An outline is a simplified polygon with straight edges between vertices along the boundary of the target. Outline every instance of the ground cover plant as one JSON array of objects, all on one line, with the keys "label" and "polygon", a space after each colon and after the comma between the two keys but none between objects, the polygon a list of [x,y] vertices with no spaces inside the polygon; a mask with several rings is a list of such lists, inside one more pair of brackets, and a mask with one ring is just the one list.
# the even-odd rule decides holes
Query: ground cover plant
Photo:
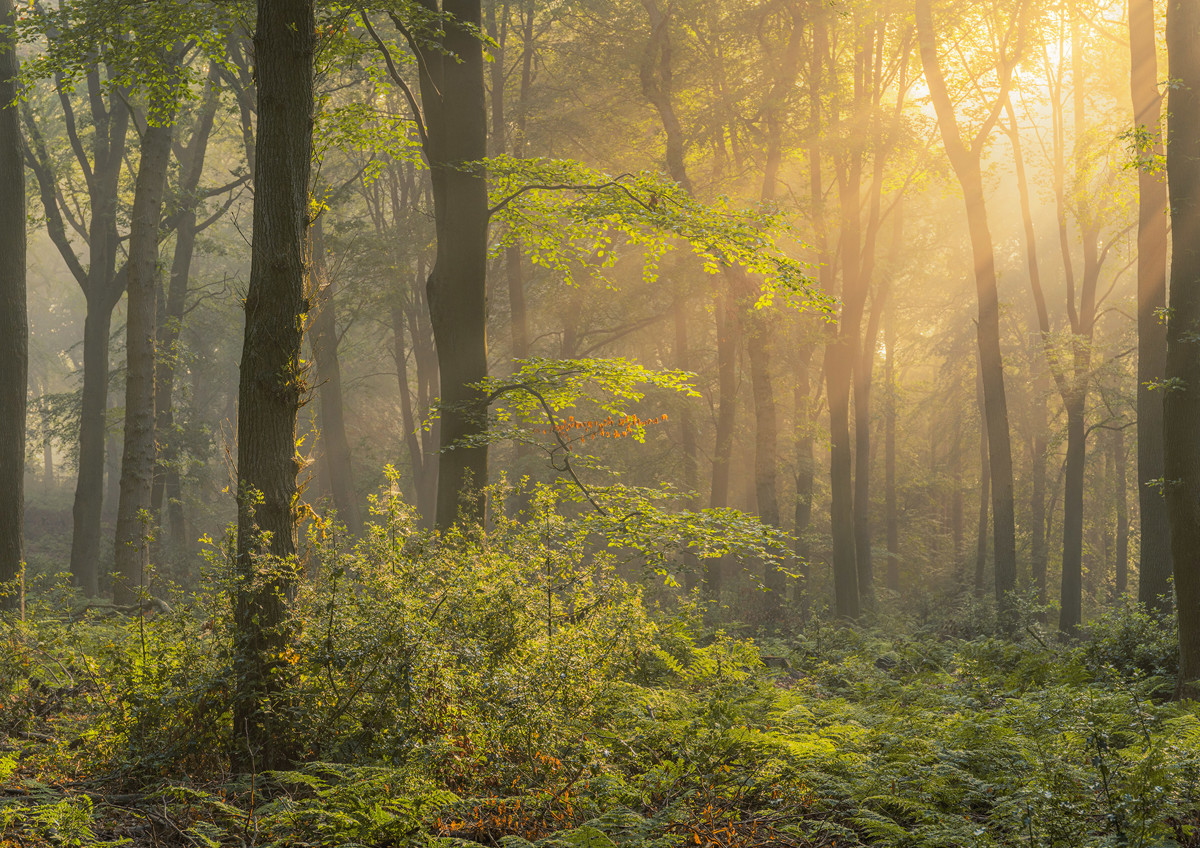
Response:
[{"label": "ground cover plant", "polygon": [[1177,668],[1173,625],[1133,604],[1110,611],[1078,642],[1058,642],[1031,615],[1019,639],[964,633],[964,622],[988,631],[986,610],[954,607],[941,616],[850,627],[821,618],[756,638],[708,626],[695,598],[658,602],[623,577],[632,562],[590,542],[579,519],[563,519],[548,493],[536,518],[440,539],[417,529],[404,502],[384,492],[367,536],[355,542],[326,521],[309,524],[305,579],[292,605],[296,638],[285,659],[291,685],[282,708],[300,756],[291,769],[230,772],[231,648],[227,555],[213,548],[204,592],[178,593],[144,614],[124,615],[107,605],[87,605],[48,577],[29,591],[24,619],[6,617],[2,657],[0,845],[504,845],[971,846],[1200,845],[1200,714],[1192,704],[1169,701]]}]

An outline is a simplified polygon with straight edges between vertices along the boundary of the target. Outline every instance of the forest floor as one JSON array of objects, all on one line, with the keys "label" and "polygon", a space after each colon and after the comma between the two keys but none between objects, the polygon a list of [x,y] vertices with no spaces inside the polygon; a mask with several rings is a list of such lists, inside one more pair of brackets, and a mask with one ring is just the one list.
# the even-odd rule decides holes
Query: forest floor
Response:
[{"label": "forest floor", "polygon": [[[221,675],[221,634],[199,604],[152,618],[128,618],[98,610],[28,623],[8,621],[0,653],[0,847],[19,846],[543,846],[712,846],[1200,846],[1200,708],[1169,701],[1175,664],[1170,623],[1127,608],[1106,615],[1079,643],[1059,644],[1033,621],[1016,640],[1000,640],[946,622],[853,628],[814,624],[793,635],[750,640],[707,630],[685,615],[657,613],[622,663],[608,662],[626,649],[617,643],[572,642],[571,630],[547,634],[564,648],[552,673],[525,654],[501,662],[476,650],[474,665],[495,665],[483,683],[464,672],[434,680],[407,649],[404,670],[361,702],[365,665],[344,680],[329,673],[293,704],[307,750],[294,770],[245,775],[228,773],[229,680]],[[332,628],[308,650],[336,653]],[[463,612],[455,627],[494,627]],[[297,686],[311,682],[299,659]]]}]

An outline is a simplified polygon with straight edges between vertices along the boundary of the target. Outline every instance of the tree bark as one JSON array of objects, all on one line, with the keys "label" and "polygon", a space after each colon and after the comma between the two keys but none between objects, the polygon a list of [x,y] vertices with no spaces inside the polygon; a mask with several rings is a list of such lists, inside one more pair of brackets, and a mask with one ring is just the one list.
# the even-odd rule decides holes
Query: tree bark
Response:
[{"label": "tree bark", "polygon": [[[23,562],[24,473],[28,368],[28,328],[26,304],[26,210],[22,140],[17,109],[12,105],[17,98],[20,68],[14,39],[4,38],[0,42],[0,609],[14,609],[20,604],[18,579]],[[15,11],[10,0],[0,0],[0,33],[13,33]]]},{"label": "tree bark", "polygon": [[1140,532],[1138,600],[1149,609],[1161,611],[1169,610],[1171,599],[1170,578],[1173,574],[1169,526],[1162,482],[1164,478],[1163,437],[1163,392],[1156,389],[1165,376],[1166,326],[1161,316],[1166,304],[1167,232],[1167,185],[1163,173],[1153,164],[1163,157],[1161,101],[1158,80],[1154,0],[1129,0],[1128,10],[1131,63],[1131,92],[1133,101],[1135,129],[1146,134],[1145,158],[1138,174],[1137,297],[1138,358],[1137,419],[1137,472]]},{"label": "tree bark", "polygon": [[1200,337],[1200,5],[1190,0],[1169,0],[1166,25],[1170,78],[1175,81],[1169,93],[1167,160],[1173,242],[1169,298],[1170,310],[1167,332],[1166,391],[1164,399],[1164,453],[1166,494],[1175,577],[1176,605],[1180,637],[1180,666],[1177,695],[1193,699],[1198,693],[1195,682],[1200,679],[1200,352],[1197,341]]},{"label": "tree bark", "polygon": [[362,529],[362,518],[353,483],[351,451],[346,431],[335,305],[335,285],[328,274],[321,217],[317,218],[310,227],[311,246],[310,272],[312,276],[311,290],[316,301],[315,312],[310,328],[312,349],[318,382],[320,435],[325,447],[322,459],[329,487],[338,516],[352,534],[358,535]]},{"label": "tree bark", "polygon": [[149,537],[153,531],[150,509],[157,450],[155,438],[155,368],[158,272],[158,234],[174,130],[171,123],[161,126],[148,126],[143,134],[130,229],[127,294],[125,415],[114,555],[114,603],[125,605],[135,603],[144,587],[149,562]]},{"label": "tree bark", "polygon": [[238,527],[234,616],[234,648],[233,747],[235,768],[257,770],[284,767],[296,756],[297,748],[284,707],[290,667],[284,653],[293,636],[287,608],[296,581],[295,542],[297,474],[295,431],[302,386],[300,363],[302,317],[308,308],[304,295],[304,262],[312,146],[315,19],[313,0],[258,0],[258,19],[255,37],[258,118],[252,251],[239,390],[238,427]]},{"label": "tree bark", "polygon": [[[439,44],[419,47],[420,90],[427,136],[424,146],[433,188],[437,257],[427,284],[427,298],[437,352],[440,380],[441,451],[438,456],[437,527],[444,530],[461,521],[467,525],[483,522],[485,514],[484,490],[488,482],[487,412],[481,390],[472,387],[487,378],[486,301],[486,259],[489,214],[485,171],[477,164],[487,155],[487,127],[482,44],[478,36],[481,26],[481,0],[443,0],[440,11],[447,17]],[[431,12],[438,13],[436,0],[419,0]]]}]

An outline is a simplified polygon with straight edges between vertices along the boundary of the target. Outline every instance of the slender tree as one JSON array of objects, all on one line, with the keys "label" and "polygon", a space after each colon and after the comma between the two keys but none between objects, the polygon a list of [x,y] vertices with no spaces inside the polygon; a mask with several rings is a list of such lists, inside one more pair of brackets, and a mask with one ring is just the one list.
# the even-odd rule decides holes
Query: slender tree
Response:
[{"label": "slender tree", "polygon": [[310,339],[318,383],[320,430],[324,447],[321,466],[341,522],[345,523],[351,532],[357,534],[362,528],[361,515],[353,483],[350,448],[346,427],[336,314],[335,283],[329,274],[323,230],[322,218],[318,217],[311,227],[310,289],[315,303],[315,313],[310,326]]},{"label": "slender tree", "polygon": [[130,232],[127,313],[125,419],[115,546],[114,602],[125,604],[132,602],[143,585],[149,561],[150,511],[154,471],[156,466],[155,413],[156,298],[158,283],[158,232],[173,137],[172,121],[150,124],[143,133]]},{"label": "slender tree", "polygon": [[[98,568],[103,504],[112,312],[124,292],[126,273],[117,269],[119,193],[118,186],[126,150],[130,115],[127,103],[130,92],[117,84],[107,99],[101,64],[87,69],[85,83],[91,128],[90,139],[73,130],[76,120],[69,82],[63,73],[54,77],[73,153],[86,180],[90,219],[86,227],[87,264],[79,258],[64,221],[64,209],[71,215],[55,166],[31,108],[24,111],[30,153],[29,162],[36,178],[48,234],[86,298],[83,349],[83,380],[79,431],[78,470],[74,500],[70,567],[73,578],[88,597],[99,594]],[[64,35],[52,31],[51,44]],[[116,72],[108,70],[108,77],[115,82]]]},{"label": "slender tree", "polygon": [[916,22],[921,59],[943,142],[963,192],[973,257],[978,307],[977,332],[988,442],[996,580],[996,595],[1003,625],[1008,627],[1017,580],[1013,472],[1008,414],[1000,339],[1000,316],[994,248],[988,222],[983,185],[982,155],[1005,103],[1022,46],[1027,5],[1023,0],[996,36],[1003,41],[997,46],[996,67],[1000,91],[985,107],[984,119],[969,142],[963,136],[941,66],[930,0],[916,0]]}]

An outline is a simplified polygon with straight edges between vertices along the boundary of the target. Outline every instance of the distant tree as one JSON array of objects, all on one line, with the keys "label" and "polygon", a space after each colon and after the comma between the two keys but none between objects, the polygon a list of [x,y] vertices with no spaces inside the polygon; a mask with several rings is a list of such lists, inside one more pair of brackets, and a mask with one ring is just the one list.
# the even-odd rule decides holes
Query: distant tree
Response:
[{"label": "distant tree", "polygon": [[289,761],[293,752],[287,734],[288,721],[280,707],[287,680],[285,650],[290,641],[287,606],[296,581],[295,540],[297,488],[296,419],[303,387],[300,360],[303,315],[307,312],[304,263],[312,150],[315,13],[313,0],[259,0],[255,44],[258,122],[255,143],[255,194],[250,279],[245,305],[246,318],[239,385],[237,482],[238,523],[234,609],[234,668],[233,737],[236,766],[248,769],[278,768]]},{"label": "distant tree", "polygon": [[[174,136],[174,103],[150,109],[142,136],[130,227],[126,319],[126,361],[125,420],[114,555],[114,603],[131,604],[144,585],[149,564],[149,542],[153,481],[157,458],[155,380],[159,228]],[[159,53],[165,90],[179,91],[185,45],[181,43]]]},{"label": "distant tree", "polygon": [[13,606],[19,601],[11,586],[3,586],[17,578],[23,558],[22,538],[28,357],[28,329],[26,309],[26,224],[24,170],[19,115],[16,105],[20,69],[14,35],[15,10],[10,0],[0,0],[0,608]]},{"label": "distant tree", "polygon": [[1175,573],[1175,588],[1180,639],[1180,666],[1177,695],[1188,698],[1200,696],[1196,683],[1200,678],[1200,5],[1190,0],[1170,0],[1167,13],[1166,36],[1172,85],[1168,106],[1167,167],[1174,249],[1171,258],[1164,414],[1165,489]]},{"label": "distant tree", "polygon": [[[994,52],[997,91],[986,95],[982,121],[970,138],[964,137],[947,84],[939,53],[931,0],[916,0],[916,22],[921,60],[945,148],[963,192],[974,261],[978,311],[977,335],[987,433],[991,489],[997,604],[1007,624],[1017,579],[1012,454],[1000,339],[1000,315],[994,247],[989,227],[983,184],[982,155],[1005,103],[1024,41],[1028,3],[1024,0],[985,30],[998,42],[986,48]],[[1002,4],[994,4],[991,9],[1000,13]]]},{"label": "distant tree", "polygon": [[[31,104],[24,107],[31,168],[36,178],[47,232],[86,298],[83,347],[82,391],[79,421],[78,470],[74,501],[70,567],[73,578],[88,597],[99,594],[99,558],[105,462],[112,312],[124,293],[127,272],[118,269],[120,200],[119,184],[127,150],[130,119],[129,91],[113,58],[109,33],[97,28],[92,6],[66,4],[53,13],[42,9],[36,19],[47,41],[42,74],[52,78],[73,157],[86,184],[86,204],[78,204],[69,175],[70,163],[57,157]],[[83,76],[82,92],[87,115],[77,113],[80,104],[73,96],[75,76]],[[92,126],[90,132],[82,135],[76,127],[84,119]]]}]

